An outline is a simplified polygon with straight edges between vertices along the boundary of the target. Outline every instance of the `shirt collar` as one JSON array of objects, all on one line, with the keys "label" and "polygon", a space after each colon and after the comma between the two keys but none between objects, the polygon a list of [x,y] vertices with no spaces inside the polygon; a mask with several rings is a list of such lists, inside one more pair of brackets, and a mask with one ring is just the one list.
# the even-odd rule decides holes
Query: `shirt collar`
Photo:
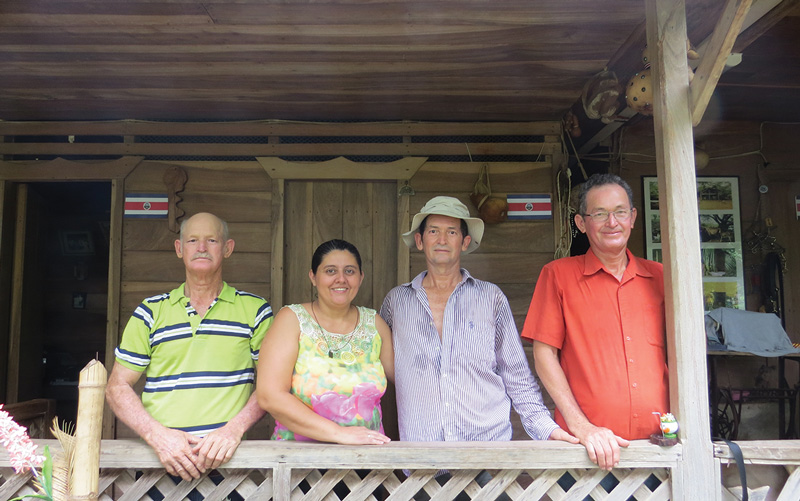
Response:
[{"label": "shirt collar", "polygon": [[[185,286],[185,282],[178,287],[170,292],[169,299],[170,303],[174,305],[179,302],[185,305],[189,298],[185,296],[184,288]],[[235,299],[235,289],[223,281],[223,287],[218,297],[218,299],[231,303],[233,303]]]},{"label": "shirt collar", "polygon": [[[424,279],[428,272],[425,270],[419,274],[410,282],[403,284],[405,286],[409,286],[416,290],[423,289],[422,283]],[[465,268],[460,268],[462,278],[457,287],[469,280],[471,282],[475,280]]]},{"label": "shirt collar", "polygon": [[[626,253],[628,260],[628,264],[623,275],[622,281],[625,281],[636,276],[651,277],[653,276],[651,272],[645,268],[640,266],[639,265],[635,257],[630,250],[626,248]],[[590,248],[585,254],[584,267],[584,275],[592,275],[602,270],[609,274],[601,262]]]}]

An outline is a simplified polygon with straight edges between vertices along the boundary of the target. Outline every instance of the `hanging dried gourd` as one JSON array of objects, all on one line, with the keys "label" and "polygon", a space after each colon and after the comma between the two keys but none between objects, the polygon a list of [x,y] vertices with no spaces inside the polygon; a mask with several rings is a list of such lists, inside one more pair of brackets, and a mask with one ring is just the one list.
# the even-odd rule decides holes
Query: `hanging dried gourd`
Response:
[{"label": "hanging dried gourd", "polygon": [[479,217],[487,224],[499,223],[505,221],[507,217],[508,205],[506,198],[496,197],[492,196],[489,178],[488,165],[484,163],[480,170],[478,178],[473,188],[473,192],[470,196],[470,200],[479,212]]}]

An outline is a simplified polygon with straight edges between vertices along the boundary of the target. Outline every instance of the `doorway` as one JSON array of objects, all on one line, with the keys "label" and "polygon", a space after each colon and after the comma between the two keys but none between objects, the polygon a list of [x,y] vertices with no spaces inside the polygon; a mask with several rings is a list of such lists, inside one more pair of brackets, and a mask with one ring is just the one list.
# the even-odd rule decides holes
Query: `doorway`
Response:
[{"label": "doorway", "polygon": [[7,349],[8,370],[5,374],[5,401],[10,403],[42,398],[55,400],[55,413],[61,419],[74,423],[77,415],[78,377],[80,370],[93,358],[105,361],[106,347],[111,182],[33,182],[15,184],[15,215],[16,225],[13,236],[4,231],[4,238],[15,238],[11,259],[3,259],[3,265],[12,264],[15,276],[8,284],[9,291],[3,295],[11,298],[10,326],[4,326]]}]

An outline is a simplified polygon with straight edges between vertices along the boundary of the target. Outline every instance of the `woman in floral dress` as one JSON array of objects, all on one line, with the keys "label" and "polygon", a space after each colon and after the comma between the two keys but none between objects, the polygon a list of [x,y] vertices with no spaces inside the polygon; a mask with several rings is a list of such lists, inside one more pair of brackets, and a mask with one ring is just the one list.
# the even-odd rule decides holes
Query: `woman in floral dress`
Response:
[{"label": "woman in floral dress", "polygon": [[310,440],[348,444],[382,444],[391,440],[382,431],[380,399],[386,390],[387,378],[393,379],[393,355],[390,329],[373,309],[351,305],[364,278],[359,252],[354,245],[342,240],[331,240],[320,245],[313,255],[309,277],[319,296],[313,302],[286,306],[276,316],[262,344],[258,364],[256,392],[259,404],[277,420],[272,438],[279,440]]}]

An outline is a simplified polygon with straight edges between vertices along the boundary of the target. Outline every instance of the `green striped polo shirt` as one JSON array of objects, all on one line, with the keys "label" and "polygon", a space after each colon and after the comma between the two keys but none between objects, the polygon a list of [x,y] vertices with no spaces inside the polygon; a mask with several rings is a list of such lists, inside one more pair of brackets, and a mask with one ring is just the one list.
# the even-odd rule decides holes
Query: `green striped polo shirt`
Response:
[{"label": "green striped polo shirt", "polygon": [[165,426],[182,430],[198,436],[204,436],[222,426],[242,409],[252,393],[255,381],[255,368],[262,340],[273,319],[272,308],[263,298],[238,290],[224,283],[222,291],[201,319],[184,294],[184,284],[168,293],[147,298],[136,308],[123,333],[122,340],[115,352],[117,363],[136,371],[147,371],[142,401],[147,412]]}]

